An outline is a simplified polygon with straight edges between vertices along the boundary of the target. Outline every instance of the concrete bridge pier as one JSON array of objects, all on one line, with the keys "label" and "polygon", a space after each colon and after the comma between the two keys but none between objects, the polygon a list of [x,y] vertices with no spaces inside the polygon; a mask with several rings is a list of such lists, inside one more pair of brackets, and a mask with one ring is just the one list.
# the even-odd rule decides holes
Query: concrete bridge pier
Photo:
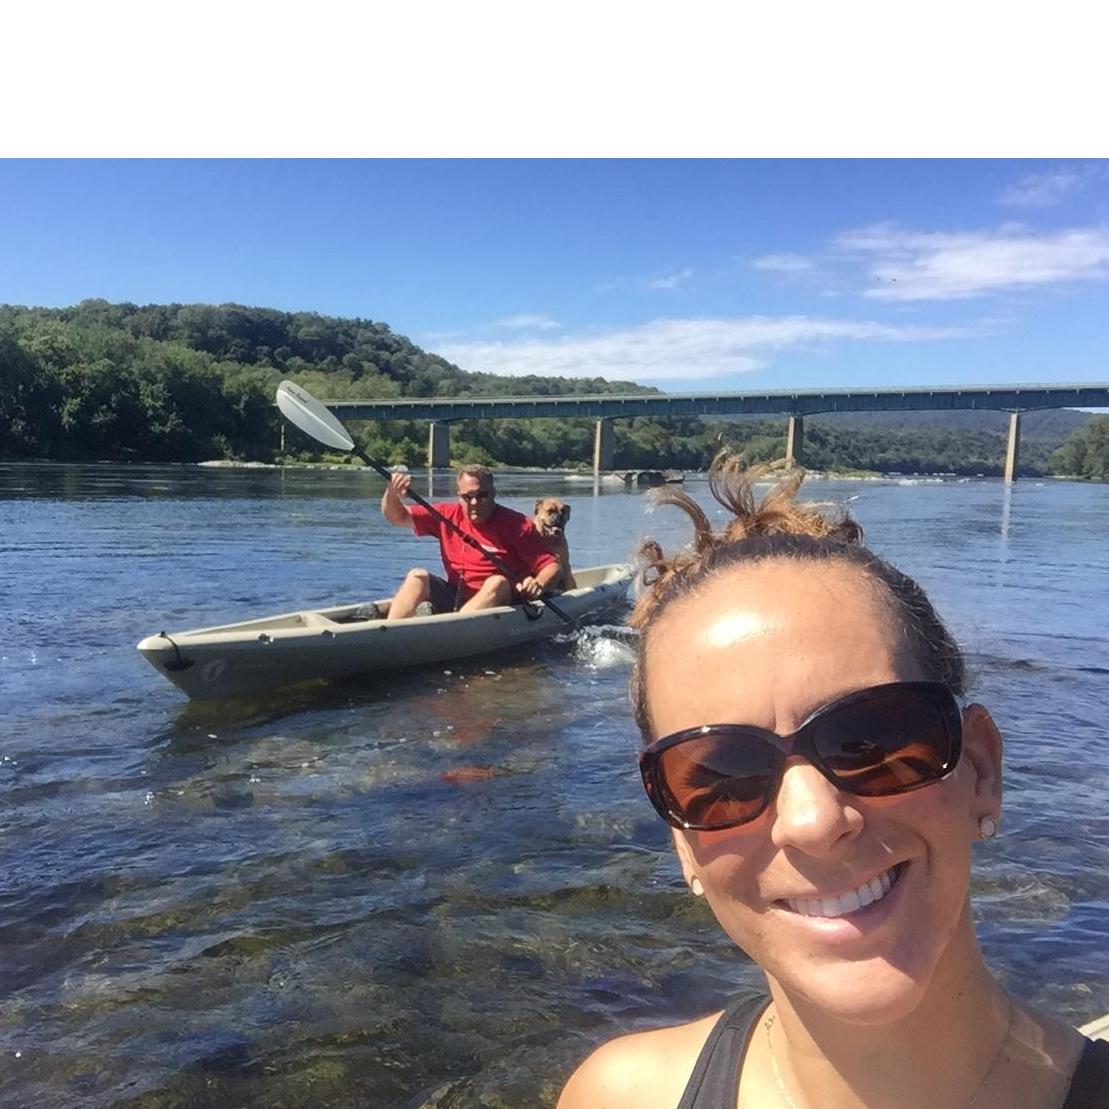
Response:
[{"label": "concrete bridge pier", "polygon": [[799,415],[789,415],[788,422],[786,444],[786,461],[789,466],[799,466],[803,464],[803,444],[804,432],[803,417]]},{"label": "concrete bridge pier", "polygon": [[602,471],[611,470],[614,462],[615,442],[614,430],[610,419],[600,419],[596,421],[593,466],[595,480]]},{"label": "concrete bridge pier", "polygon": [[429,429],[428,462],[428,469],[445,468],[450,467],[450,431],[448,423],[439,421],[431,421]]},{"label": "concrete bridge pier", "polygon": [[1017,480],[1017,470],[1019,463],[1019,444],[1021,411],[1011,411],[1010,415],[1004,479],[1006,483],[1011,484]]}]

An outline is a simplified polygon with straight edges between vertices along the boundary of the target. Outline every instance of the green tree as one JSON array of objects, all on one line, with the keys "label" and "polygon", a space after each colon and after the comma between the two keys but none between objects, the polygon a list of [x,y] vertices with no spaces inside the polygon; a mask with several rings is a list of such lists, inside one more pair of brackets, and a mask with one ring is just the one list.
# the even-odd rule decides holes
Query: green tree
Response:
[{"label": "green tree", "polygon": [[60,431],[56,415],[59,392],[55,379],[40,359],[31,354],[19,340],[14,327],[0,325],[0,442],[3,452],[12,457],[49,456]]},{"label": "green tree", "polygon": [[1071,434],[1059,449],[1052,454],[1050,460],[1051,473],[1097,481],[1109,481],[1109,415],[1099,415]]}]

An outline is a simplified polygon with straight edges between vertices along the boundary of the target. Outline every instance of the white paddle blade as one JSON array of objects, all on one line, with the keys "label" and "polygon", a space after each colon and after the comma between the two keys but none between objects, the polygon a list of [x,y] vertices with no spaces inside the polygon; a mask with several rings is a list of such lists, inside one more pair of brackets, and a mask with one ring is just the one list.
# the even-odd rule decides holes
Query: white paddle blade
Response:
[{"label": "white paddle blade", "polygon": [[281,381],[276,392],[276,404],[287,419],[311,437],[328,446],[345,451],[353,450],[354,442],[342,424],[324,405],[305,390],[289,380]]}]

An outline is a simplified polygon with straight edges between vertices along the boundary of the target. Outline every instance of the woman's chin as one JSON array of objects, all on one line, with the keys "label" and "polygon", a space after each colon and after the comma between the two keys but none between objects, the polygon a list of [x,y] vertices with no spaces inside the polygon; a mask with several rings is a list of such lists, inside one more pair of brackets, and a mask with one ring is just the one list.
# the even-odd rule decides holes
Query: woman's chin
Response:
[{"label": "woman's chin", "polygon": [[849,967],[829,968],[802,976],[797,980],[776,979],[768,975],[773,991],[785,993],[795,1010],[816,1009],[825,1016],[844,1023],[862,1026],[882,1026],[905,1019],[921,1002],[927,991],[923,980],[880,961],[877,965],[855,964]]}]

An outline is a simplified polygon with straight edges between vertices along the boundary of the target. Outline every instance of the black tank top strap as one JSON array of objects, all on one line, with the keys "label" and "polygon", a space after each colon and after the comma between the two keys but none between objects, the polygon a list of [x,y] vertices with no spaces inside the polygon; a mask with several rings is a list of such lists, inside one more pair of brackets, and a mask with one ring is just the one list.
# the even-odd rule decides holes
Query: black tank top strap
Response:
[{"label": "black tank top strap", "polygon": [[710,1032],[700,1053],[677,1109],[730,1109],[736,1105],[741,1067],[754,1024],[768,1003],[766,995],[751,992],[740,994],[730,1002]]},{"label": "black tank top strap", "polygon": [[1061,1109],[1109,1109],[1109,1042],[1088,1040],[1073,1076],[1066,1099]]},{"label": "black tank top strap", "polygon": [[[731,1109],[736,1105],[742,1064],[754,1024],[768,1003],[764,994],[743,993],[732,1000],[710,1032],[700,1052],[677,1109]],[[1109,1109],[1109,1042],[1092,1040],[1087,1042],[1073,1076],[1066,1099],[1060,1109]]]}]

